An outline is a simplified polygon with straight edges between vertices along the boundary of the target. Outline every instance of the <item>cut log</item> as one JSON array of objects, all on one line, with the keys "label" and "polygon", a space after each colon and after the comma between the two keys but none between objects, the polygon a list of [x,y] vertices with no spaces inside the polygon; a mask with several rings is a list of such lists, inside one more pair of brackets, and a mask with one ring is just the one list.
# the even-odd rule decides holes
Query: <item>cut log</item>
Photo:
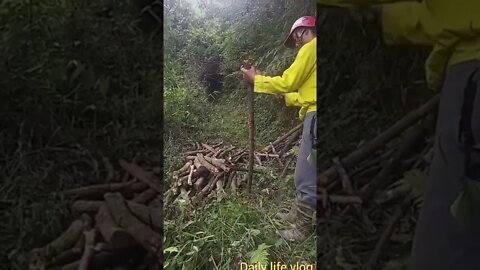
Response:
[{"label": "cut log", "polygon": [[123,248],[131,245],[134,241],[131,235],[123,229],[116,224],[113,219],[106,206],[103,202],[100,202],[100,207],[96,216],[95,217],[96,222],[96,226],[105,241],[111,245],[114,249]]},{"label": "cut log", "polygon": [[152,229],[138,220],[130,213],[126,204],[121,194],[117,193],[107,193],[104,198],[109,211],[112,215],[115,222],[124,229],[138,241],[146,249],[152,251],[156,254],[157,258],[161,258],[162,249],[162,239],[161,235],[152,230]]},{"label": "cut log", "polygon": [[188,171],[188,170],[192,164],[192,162],[191,161],[187,161],[179,170],[173,172],[172,175],[174,178],[178,178],[180,175],[181,174]]},{"label": "cut log", "polygon": [[126,197],[132,196],[134,192],[140,192],[144,190],[148,187],[146,184],[132,181],[125,183],[118,183],[104,184],[94,185],[66,190],[61,193],[66,196],[71,196],[76,199],[85,198],[102,198],[104,193],[111,192],[118,192],[122,193]]},{"label": "cut log", "polygon": [[205,159],[206,160],[215,166],[221,168],[223,171],[228,172],[230,170],[225,164],[225,160],[223,159],[209,158],[211,157],[204,157]]},{"label": "cut log", "polygon": [[155,190],[159,193],[162,193],[163,185],[163,181],[161,180],[156,176],[152,173],[147,172],[143,169],[137,165],[133,163],[129,163],[124,160],[120,160],[119,162],[122,168],[129,172],[132,175],[142,182],[146,184],[151,188]]},{"label": "cut log", "polygon": [[201,164],[208,169],[211,173],[215,175],[219,173],[219,170],[214,166],[207,161],[202,154],[197,154],[198,159]]},{"label": "cut log", "polygon": [[198,153],[206,154],[210,151],[206,150],[202,149],[203,150],[197,150],[185,152],[185,154],[186,156],[195,155]]},{"label": "cut log", "polygon": [[133,215],[144,223],[148,225],[153,229],[158,232],[162,233],[163,227],[162,210],[157,208],[158,209],[147,207],[147,206],[136,203],[131,202],[127,202],[127,204],[128,208]]}]

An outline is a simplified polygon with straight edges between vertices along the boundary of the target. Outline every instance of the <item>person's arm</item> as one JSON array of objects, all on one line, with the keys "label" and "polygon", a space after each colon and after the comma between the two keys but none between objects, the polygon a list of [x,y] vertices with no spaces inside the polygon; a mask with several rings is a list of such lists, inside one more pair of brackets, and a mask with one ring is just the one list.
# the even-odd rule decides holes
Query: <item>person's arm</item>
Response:
[{"label": "person's arm", "polygon": [[293,92],[285,94],[284,93],[285,105],[289,107],[292,106],[300,107],[302,106],[298,99],[299,99],[299,95],[298,92]]},{"label": "person's arm", "polygon": [[383,34],[383,38],[386,44],[394,45],[397,44],[411,44],[418,45],[433,46],[435,43],[433,36],[436,31],[436,27],[438,27],[431,18],[425,7],[422,3],[405,2],[403,3],[387,4],[380,6],[381,25]]},{"label": "person's arm", "polygon": [[293,64],[288,69],[283,72],[282,76],[278,76],[272,77],[260,75],[255,75],[254,86],[254,90],[256,93],[277,94],[282,94],[297,91],[316,67],[316,38],[310,42],[304,45],[299,51]]},{"label": "person's arm", "polygon": [[348,8],[355,13],[355,9],[361,6],[369,5],[374,6],[370,9],[378,11],[380,18],[379,22],[383,33],[383,38],[386,44],[392,45],[409,44],[433,46],[435,43],[433,36],[436,31],[438,26],[431,18],[426,8],[425,4],[417,1],[393,0],[317,0],[317,3],[332,6]]}]

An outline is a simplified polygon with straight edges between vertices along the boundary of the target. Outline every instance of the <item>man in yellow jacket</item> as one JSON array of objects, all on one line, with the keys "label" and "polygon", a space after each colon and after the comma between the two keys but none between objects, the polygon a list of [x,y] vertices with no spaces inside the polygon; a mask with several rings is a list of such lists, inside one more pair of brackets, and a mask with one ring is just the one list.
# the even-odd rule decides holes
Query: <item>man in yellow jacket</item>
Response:
[{"label": "man in yellow jacket", "polygon": [[429,46],[432,50],[426,62],[426,77],[429,88],[441,91],[434,148],[434,156],[430,169],[430,176],[422,208],[416,229],[411,262],[413,270],[436,269],[434,270],[459,269],[466,270],[480,269],[480,94],[480,0],[427,0],[419,1],[377,0],[317,0],[317,3],[336,6],[373,5],[378,12],[384,39],[387,44],[415,44]]},{"label": "man in yellow jacket", "polygon": [[316,18],[309,16],[305,16],[298,19],[292,26],[290,33],[285,42],[285,46],[292,48],[300,48],[293,64],[279,76],[274,77],[259,75],[254,67],[248,70],[241,68],[245,80],[254,86],[254,93],[275,94],[283,95],[287,106],[300,106],[299,115],[300,119],[304,122],[300,150],[295,169],[295,184],[297,191],[297,197],[288,214],[278,213],[277,217],[294,225],[291,229],[279,232],[285,239],[293,241],[302,241],[313,232],[313,218],[316,212],[316,163],[308,160],[309,155],[315,153],[316,137],[316,62]]}]

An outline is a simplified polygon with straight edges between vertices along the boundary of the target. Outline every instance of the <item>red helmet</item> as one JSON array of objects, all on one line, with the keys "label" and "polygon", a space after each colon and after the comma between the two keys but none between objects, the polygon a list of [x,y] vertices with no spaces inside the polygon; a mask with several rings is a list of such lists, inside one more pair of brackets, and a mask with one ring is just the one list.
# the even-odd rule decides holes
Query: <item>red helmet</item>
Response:
[{"label": "red helmet", "polygon": [[295,42],[292,35],[295,29],[299,27],[316,27],[316,21],[315,17],[309,16],[304,16],[296,20],[291,28],[289,35],[286,40],[285,39],[284,45],[289,48],[294,48],[295,46]]}]

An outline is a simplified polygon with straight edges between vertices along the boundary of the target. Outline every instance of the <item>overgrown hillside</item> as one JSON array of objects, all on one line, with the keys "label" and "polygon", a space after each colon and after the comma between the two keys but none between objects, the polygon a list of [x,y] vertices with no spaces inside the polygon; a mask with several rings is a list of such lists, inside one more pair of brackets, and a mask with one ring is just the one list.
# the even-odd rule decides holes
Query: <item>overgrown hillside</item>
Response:
[{"label": "overgrown hillside", "polygon": [[[214,145],[220,142],[227,148],[231,145],[239,150],[244,149],[248,151],[248,118],[246,98],[247,88],[239,71],[243,60],[253,58],[261,71],[270,75],[279,75],[292,63],[296,53],[283,47],[283,43],[293,22],[302,15],[315,15],[314,1],[192,1],[172,0],[165,2],[165,144],[165,160],[166,186],[176,189],[176,181],[172,173],[185,164],[186,153],[196,150],[195,142]],[[273,217],[280,209],[293,201],[295,189],[292,176],[295,162],[290,162],[285,177],[280,177],[286,164],[281,165],[276,161],[262,161],[263,173],[255,174],[252,193],[248,194],[246,185],[241,186],[236,193],[229,185],[224,187],[226,194],[219,192],[197,203],[193,187],[188,196],[180,195],[173,203],[165,202],[165,269],[234,269],[239,267],[241,262],[280,262],[286,264],[300,263],[313,265],[315,261],[315,237],[311,237],[303,243],[293,244],[284,241],[274,232],[283,228]],[[258,151],[300,123],[297,108],[287,108],[275,96],[255,95],[255,146]],[[242,173],[238,173],[226,182],[241,181]]]}]

